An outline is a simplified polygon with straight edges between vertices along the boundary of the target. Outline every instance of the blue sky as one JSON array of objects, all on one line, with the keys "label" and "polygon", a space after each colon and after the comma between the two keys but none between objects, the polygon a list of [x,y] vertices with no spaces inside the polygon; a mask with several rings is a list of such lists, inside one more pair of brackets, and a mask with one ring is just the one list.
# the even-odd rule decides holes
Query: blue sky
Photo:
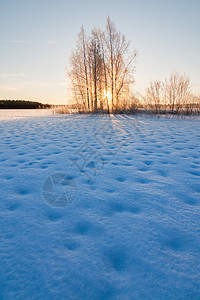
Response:
[{"label": "blue sky", "polygon": [[86,0],[81,1],[55,0],[0,0],[0,99],[15,99],[36,100],[46,103],[62,104],[67,102],[69,92],[67,86],[66,70],[69,66],[69,55],[75,44],[75,40],[82,24],[88,33],[94,25],[104,28],[108,14],[120,31],[125,34],[128,39],[132,41],[132,46],[138,50],[135,91],[144,94],[146,86],[151,79],[165,79],[173,70],[188,74],[191,79],[192,89],[194,93],[200,94],[200,40],[199,36],[200,28],[200,0],[176,0],[172,1],[144,0],[125,0],[121,1],[107,0],[96,1]]}]

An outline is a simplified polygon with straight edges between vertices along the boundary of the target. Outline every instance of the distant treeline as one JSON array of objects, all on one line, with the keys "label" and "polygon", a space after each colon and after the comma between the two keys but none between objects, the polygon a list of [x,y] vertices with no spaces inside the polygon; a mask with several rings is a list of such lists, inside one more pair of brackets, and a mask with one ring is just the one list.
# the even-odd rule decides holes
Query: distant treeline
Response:
[{"label": "distant treeline", "polygon": [[49,108],[52,106],[48,104],[44,104],[37,102],[21,100],[0,100],[0,109],[42,109]]}]

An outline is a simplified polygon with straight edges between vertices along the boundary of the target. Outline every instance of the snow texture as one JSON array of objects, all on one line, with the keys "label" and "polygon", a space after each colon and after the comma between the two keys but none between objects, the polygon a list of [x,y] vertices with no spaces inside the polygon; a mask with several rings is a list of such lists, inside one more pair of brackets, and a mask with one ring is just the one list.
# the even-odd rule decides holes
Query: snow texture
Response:
[{"label": "snow texture", "polygon": [[18,120],[5,120],[0,123],[1,144],[0,151],[0,277],[0,299],[178,299],[200,299],[200,137],[200,120],[163,119],[128,116],[60,115],[44,115],[40,117],[31,117]]},{"label": "snow texture", "polygon": [[0,112],[0,121],[4,121],[18,119],[26,118],[30,117],[34,117],[51,115],[53,111],[52,109],[1,109]]}]

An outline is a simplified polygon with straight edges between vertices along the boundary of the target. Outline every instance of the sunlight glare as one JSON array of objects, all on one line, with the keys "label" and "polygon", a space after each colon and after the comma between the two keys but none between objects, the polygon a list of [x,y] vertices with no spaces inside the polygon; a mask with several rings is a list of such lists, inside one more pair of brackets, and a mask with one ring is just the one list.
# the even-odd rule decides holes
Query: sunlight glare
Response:
[{"label": "sunlight glare", "polygon": [[104,93],[105,98],[107,98],[109,102],[111,102],[112,96],[111,92],[109,91],[108,90],[107,94],[105,90]]}]

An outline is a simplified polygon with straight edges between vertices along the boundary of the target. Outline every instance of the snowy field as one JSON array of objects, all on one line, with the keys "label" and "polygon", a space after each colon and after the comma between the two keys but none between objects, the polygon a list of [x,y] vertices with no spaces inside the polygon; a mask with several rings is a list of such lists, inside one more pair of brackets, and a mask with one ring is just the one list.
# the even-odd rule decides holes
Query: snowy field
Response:
[{"label": "snowy field", "polygon": [[114,116],[58,115],[33,116],[20,119],[5,120],[0,122],[1,145],[0,150],[0,201],[0,299],[123,299],[200,299],[200,120]]},{"label": "snowy field", "polygon": [[49,109],[1,109],[0,112],[0,121],[4,121],[9,120],[19,119],[31,117],[35,117],[51,115],[53,110]]}]

